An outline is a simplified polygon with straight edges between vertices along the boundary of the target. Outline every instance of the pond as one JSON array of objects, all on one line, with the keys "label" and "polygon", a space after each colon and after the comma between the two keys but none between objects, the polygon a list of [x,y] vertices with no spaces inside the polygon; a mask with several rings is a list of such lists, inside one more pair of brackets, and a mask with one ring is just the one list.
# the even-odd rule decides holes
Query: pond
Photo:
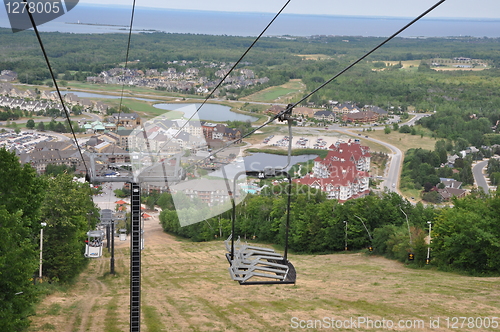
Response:
[{"label": "pond", "polygon": [[[244,157],[245,166],[246,170],[262,170],[266,167],[281,167],[286,165],[288,156],[278,155],[266,153],[254,153]],[[310,154],[306,154],[308,155],[291,156],[290,166],[285,169],[288,170],[295,164],[300,162],[304,162],[315,159],[319,155]]]},{"label": "pond", "polygon": [[[253,153],[253,154],[243,157],[244,167],[241,163],[241,159],[237,158],[235,162],[231,163],[230,166],[226,167],[224,171],[218,170],[210,173],[211,176],[226,178],[233,180],[237,173],[247,171],[262,171],[266,167],[284,167],[287,163],[287,156],[265,153]],[[287,171],[296,163],[309,161],[315,159],[318,155],[310,154],[306,154],[308,155],[293,156],[292,155],[290,165],[284,169]]]},{"label": "pond", "polygon": [[[259,118],[250,116],[243,114],[236,113],[231,111],[231,107],[217,104],[210,104],[206,103],[198,112],[198,116],[200,120],[217,121],[223,122],[224,121],[247,121],[254,122]],[[169,111],[179,110],[182,108],[185,108],[181,111],[184,112],[184,117],[189,118],[198,108],[202,104],[172,103],[163,103],[152,105],[156,108],[164,110],[171,110]],[[195,107],[187,107],[185,106],[195,105]]]}]

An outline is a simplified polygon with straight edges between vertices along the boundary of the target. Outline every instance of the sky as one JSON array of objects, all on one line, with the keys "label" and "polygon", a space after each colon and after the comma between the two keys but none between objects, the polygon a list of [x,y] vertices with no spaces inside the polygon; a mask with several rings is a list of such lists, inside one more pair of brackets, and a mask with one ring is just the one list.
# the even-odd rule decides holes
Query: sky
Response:
[{"label": "sky", "polygon": [[[416,17],[440,0],[316,0],[291,0],[283,13],[298,14],[365,16],[412,17]],[[233,12],[262,12],[277,13],[285,4],[287,0],[253,0],[249,1],[233,0],[216,0],[212,1],[202,0],[136,0],[136,7],[147,7],[192,10],[224,11]],[[426,16],[428,17],[451,18],[495,18],[500,19],[500,0],[447,0]],[[80,0],[78,4],[94,4],[114,6],[119,5],[132,6],[134,0]]]}]

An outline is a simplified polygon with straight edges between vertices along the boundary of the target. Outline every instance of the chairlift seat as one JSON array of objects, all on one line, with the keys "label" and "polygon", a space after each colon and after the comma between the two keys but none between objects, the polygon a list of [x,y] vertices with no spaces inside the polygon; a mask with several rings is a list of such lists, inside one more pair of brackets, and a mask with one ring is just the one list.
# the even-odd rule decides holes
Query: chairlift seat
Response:
[{"label": "chairlift seat", "polygon": [[235,242],[233,258],[231,260],[231,248],[229,244],[231,236],[225,242],[226,248],[228,252],[226,256],[230,264],[228,270],[232,279],[243,285],[260,284],[277,284],[281,283],[290,284],[294,284],[296,272],[290,262],[286,262],[283,256],[272,249],[242,244],[239,238]]}]

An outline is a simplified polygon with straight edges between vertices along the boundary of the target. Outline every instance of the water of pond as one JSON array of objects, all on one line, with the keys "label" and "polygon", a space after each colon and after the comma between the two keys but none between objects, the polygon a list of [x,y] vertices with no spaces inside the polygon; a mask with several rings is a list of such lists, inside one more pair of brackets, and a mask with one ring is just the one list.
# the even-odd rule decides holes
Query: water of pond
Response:
[{"label": "water of pond", "polygon": [[[258,118],[250,116],[243,114],[232,112],[230,107],[222,105],[216,104],[210,104],[206,103],[199,111],[198,116],[200,120],[219,121],[246,121],[248,120],[252,122],[256,121]],[[159,109],[166,110],[178,110],[184,112],[184,117],[188,118],[192,116],[192,115],[201,104],[170,103],[162,103],[160,104],[155,104],[154,107]],[[195,107],[187,107],[191,105],[195,105]]]},{"label": "water of pond", "polygon": [[[244,158],[245,166],[246,170],[262,170],[266,167],[284,167],[287,163],[287,156],[271,154],[267,153],[254,153]],[[318,155],[310,154],[305,155],[293,156],[292,155],[290,165],[293,165],[300,162],[304,162],[315,159]],[[291,167],[290,166],[285,169],[287,170]]]}]

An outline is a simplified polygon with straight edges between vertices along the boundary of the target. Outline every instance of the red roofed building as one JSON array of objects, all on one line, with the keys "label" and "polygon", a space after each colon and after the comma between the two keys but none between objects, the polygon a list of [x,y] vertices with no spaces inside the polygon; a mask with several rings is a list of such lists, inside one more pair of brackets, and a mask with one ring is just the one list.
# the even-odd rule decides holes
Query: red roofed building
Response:
[{"label": "red roofed building", "polygon": [[365,123],[370,122],[374,122],[378,121],[379,117],[379,114],[372,111],[360,111],[362,112],[348,113],[343,115],[342,117],[342,121],[347,122],[361,122]]},{"label": "red roofed building", "polygon": [[356,166],[358,170],[369,172],[370,168],[371,156],[369,152],[369,147],[356,143],[346,142],[333,144],[329,147],[329,151],[330,151],[325,159],[326,161],[337,158],[338,159],[350,160],[356,163]]},{"label": "red roofed building", "polygon": [[314,165],[312,173],[307,175],[303,178],[294,180],[294,182],[312,187],[327,192],[327,199],[337,199],[341,202],[356,198],[363,197],[369,193],[369,179],[370,159],[369,148],[358,143],[352,143],[338,143],[329,147],[328,155],[324,159],[317,157],[314,161]]}]

